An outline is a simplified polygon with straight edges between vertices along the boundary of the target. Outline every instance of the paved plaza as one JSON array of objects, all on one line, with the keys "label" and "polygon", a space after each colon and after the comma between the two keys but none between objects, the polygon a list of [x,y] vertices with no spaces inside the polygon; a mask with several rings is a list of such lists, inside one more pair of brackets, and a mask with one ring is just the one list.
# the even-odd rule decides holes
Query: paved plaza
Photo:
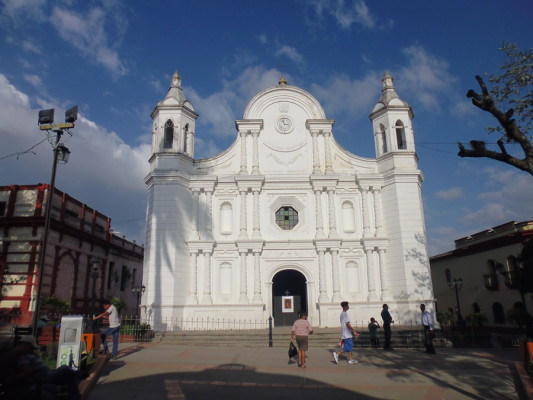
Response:
[{"label": "paved plaza", "polygon": [[143,343],[139,344],[122,345],[118,359],[109,361],[102,371],[99,380],[88,396],[89,400],[162,399],[184,399],[188,400],[213,399],[249,400],[276,399],[332,400],[337,399],[404,399],[408,400],[427,399],[444,399],[448,400],[471,399],[484,400],[528,399],[527,394],[521,387],[517,369],[518,349],[440,349],[436,355],[428,355],[419,350],[403,349],[387,352],[380,349],[356,349],[354,358],[360,363],[349,366],[344,358],[336,365],[330,352],[334,349],[311,348],[308,353],[307,368],[303,369],[288,360],[286,348],[266,348],[199,346],[188,346],[169,344]]}]

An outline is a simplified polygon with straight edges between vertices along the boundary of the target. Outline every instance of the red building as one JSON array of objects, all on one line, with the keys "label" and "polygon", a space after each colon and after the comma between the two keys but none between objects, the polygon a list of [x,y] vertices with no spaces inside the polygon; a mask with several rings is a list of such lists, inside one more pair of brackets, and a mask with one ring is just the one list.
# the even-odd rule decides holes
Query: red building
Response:
[{"label": "red building", "polygon": [[[127,303],[122,315],[137,315],[139,296],[131,290],[142,286],[143,247],[113,234],[111,230],[111,218],[56,189],[53,194],[50,224],[42,276],[41,299],[52,296],[68,301],[73,313],[90,313],[92,303],[97,310],[101,310],[101,300],[118,297]],[[2,233],[0,239],[0,311],[3,321],[24,325],[31,324],[39,282],[40,251],[44,236],[45,214],[48,184],[0,186],[0,227]],[[93,303],[93,290],[95,294]]]}]

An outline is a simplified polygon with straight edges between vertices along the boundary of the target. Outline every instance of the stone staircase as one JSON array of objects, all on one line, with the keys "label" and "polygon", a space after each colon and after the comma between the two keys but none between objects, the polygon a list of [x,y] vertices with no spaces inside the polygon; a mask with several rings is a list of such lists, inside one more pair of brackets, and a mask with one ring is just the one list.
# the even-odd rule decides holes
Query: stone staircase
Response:
[{"label": "stone staircase", "polygon": [[[156,343],[170,343],[184,345],[257,347],[289,347],[291,327],[273,327],[272,336],[272,345],[270,346],[269,334],[268,329],[240,331],[227,330],[197,331],[178,331],[156,332],[152,341]],[[317,328],[310,337],[309,346],[316,348],[337,348],[340,340],[339,328]],[[392,336],[392,346],[396,348],[423,348],[421,331],[409,329],[401,330],[397,329]],[[371,348],[368,332],[360,331],[360,335],[355,342],[356,347]],[[381,331],[380,344],[384,343]]]}]

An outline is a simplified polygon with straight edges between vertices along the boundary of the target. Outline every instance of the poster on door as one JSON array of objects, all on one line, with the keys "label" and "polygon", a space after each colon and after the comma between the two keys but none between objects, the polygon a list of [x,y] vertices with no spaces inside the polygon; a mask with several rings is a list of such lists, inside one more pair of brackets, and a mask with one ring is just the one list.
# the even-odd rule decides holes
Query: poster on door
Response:
[{"label": "poster on door", "polygon": [[294,312],[294,296],[282,296],[282,312],[285,313],[290,313]]}]

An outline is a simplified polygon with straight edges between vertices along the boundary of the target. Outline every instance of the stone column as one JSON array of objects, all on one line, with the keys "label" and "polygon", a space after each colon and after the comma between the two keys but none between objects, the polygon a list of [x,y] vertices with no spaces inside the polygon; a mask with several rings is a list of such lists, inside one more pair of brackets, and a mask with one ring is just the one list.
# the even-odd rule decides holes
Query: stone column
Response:
[{"label": "stone column", "polygon": [[212,215],[213,217],[212,206],[212,196],[213,192],[210,190],[206,192],[206,214],[207,222],[206,220],[207,239],[212,239],[213,237],[213,231],[212,233],[213,226]]},{"label": "stone column", "polygon": [[258,251],[254,251],[253,253],[254,257],[254,292],[253,303],[256,304],[261,304],[263,303],[261,293],[261,285],[260,262],[260,254],[262,254]]},{"label": "stone column", "polygon": [[324,250],[317,250],[318,254],[319,270],[319,303],[325,303],[329,301],[327,294],[326,287],[327,289],[326,282],[325,266],[324,255]]},{"label": "stone column", "polygon": [[200,192],[198,188],[194,188],[192,189],[193,199],[193,206],[192,223],[190,240],[199,240],[200,238],[198,229],[199,211],[200,207],[199,206],[199,196]]},{"label": "stone column", "polygon": [[318,132],[312,130],[311,134],[312,138],[313,156],[313,174],[320,174],[320,162],[319,158],[318,141],[317,136],[318,138]]},{"label": "stone column", "polygon": [[385,269],[385,250],[383,249],[378,249],[379,261],[380,274],[381,286],[381,296],[382,300],[388,299],[389,297],[389,290],[388,281]]},{"label": "stone column", "polygon": [[239,304],[248,304],[249,302],[247,291],[247,264],[246,260],[247,254],[247,250],[239,249],[240,259],[240,291]]},{"label": "stone column", "polygon": [[245,175],[243,174],[247,174],[247,164],[246,143],[246,137],[247,133],[243,131],[240,132],[241,148],[241,157],[240,174]]},{"label": "stone column", "polygon": [[333,238],[338,237],[338,234],[336,228],[336,221],[335,204],[335,200],[334,196],[335,192],[333,188],[328,188],[329,213],[329,238]]},{"label": "stone column", "polygon": [[315,196],[315,202],[316,212],[315,210],[316,218],[316,238],[324,238],[325,236],[324,230],[323,227],[323,219],[321,201],[322,190],[316,189],[314,190]]},{"label": "stone column", "polygon": [[254,202],[253,213],[253,236],[251,236],[255,239],[259,239],[261,238],[260,227],[260,210],[259,195],[260,193],[258,189],[252,189],[253,198]]},{"label": "stone column", "polygon": [[197,283],[198,278],[197,257],[198,255],[196,251],[190,253],[192,266],[191,271],[190,287],[189,294],[190,302],[194,304],[198,304]]},{"label": "stone column", "polygon": [[332,277],[333,289],[333,293],[332,302],[338,302],[342,300],[340,294],[340,281],[338,261],[338,253],[339,253],[338,249],[331,249],[332,267]]},{"label": "stone column", "polygon": [[365,251],[367,262],[367,268],[368,290],[368,301],[377,300],[375,285],[374,268],[373,257],[373,249],[365,249]]},{"label": "stone column", "polygon": [[202,300],[202,304],[212,304],[212,299],[211,292],[212,294],[211,283],[211,251],[204,251],[205,260],[204,275],[204,292]]},{"label": "stone column", "polygon": [[362,197],[362,201],[363,223],[363,237],[369,237],[370,235],[369,214],[370,210],[368,202],[368,189],[367,187],[363,187],[361,193]]},{"label": "stone column", "polygon": [[240,233],[239,238],[242,239],[246,239],[248,238],[247,227],[247,204],[246,199],[247,189],[245,189],[239,188],[240,200]]},{"label": "stone column", "polygon": [[258,146],[258,140],[259,132],[255,130],[252,134],[253,142],[253,160],[252,171],[252,175],[259,175],[259,167]]},{"label": "stone column", "polygon": [[325,173],[327,174],[331,174],[334,172],[332,166],[332,162],[330,144],[331,136],[331,132],[327,131],[328,132],[324,132],[324,140],[325,162]]},{"label": "stone column", "polygon": [[375,235],[377,237],[381,237],[383,233],[383,228],[381,207],[380,190],[376,188],[373,188],[373,200],[374,206],[375,224],[376,228]]}]

